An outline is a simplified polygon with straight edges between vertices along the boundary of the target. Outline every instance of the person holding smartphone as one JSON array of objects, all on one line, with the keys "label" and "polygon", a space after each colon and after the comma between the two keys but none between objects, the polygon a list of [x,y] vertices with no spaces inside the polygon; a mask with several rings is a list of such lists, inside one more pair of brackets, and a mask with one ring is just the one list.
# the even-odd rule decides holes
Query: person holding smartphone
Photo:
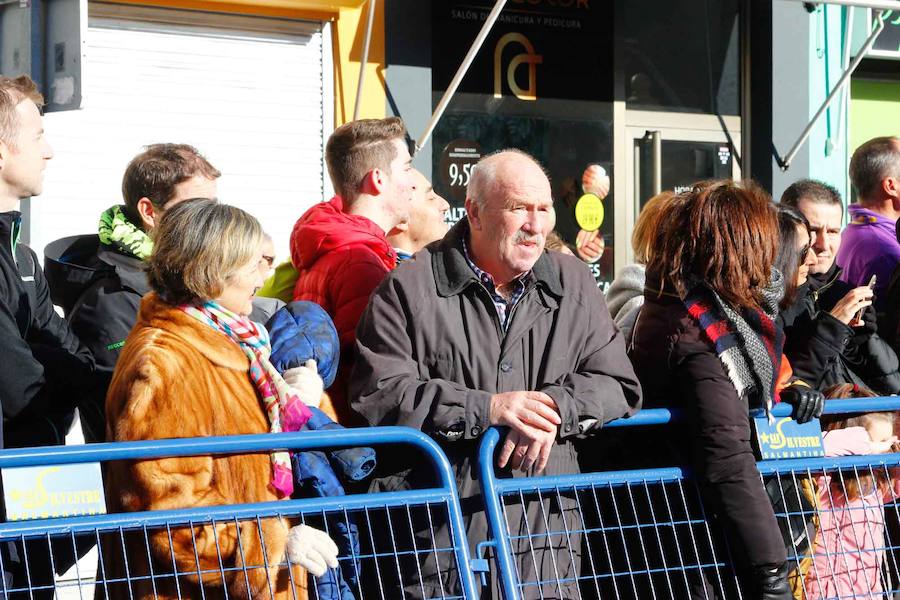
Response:
[{"label": "person holding smartphone", "polygon": [[831,185],[811,180],[801,180],[789,186],[782,196],[781,204],[796,208],[808,221],[811,234],[811,248],[817,261],[809,267],[807,283],[799,286],[794,299],[781,314],[786,335],[785,352],[796,375],[820,390],[845,381],[870,388],[880,395],[900,394],[900,362],[892,347],[879,334],[878,320],[873,304],[875,300],[874,287],[881,281],[870,273],[866,278],[867,285],[855,286],[841,280],[842,270],[835,260],[841,244],[841,228],[844,210],[839,193]]}]

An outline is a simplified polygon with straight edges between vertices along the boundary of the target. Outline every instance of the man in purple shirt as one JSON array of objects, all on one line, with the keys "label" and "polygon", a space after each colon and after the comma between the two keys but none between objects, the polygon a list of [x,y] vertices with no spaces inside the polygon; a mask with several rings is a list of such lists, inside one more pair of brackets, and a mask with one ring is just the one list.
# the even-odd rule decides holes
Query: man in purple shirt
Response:
[{"label": "man in purple shirt", "polygon": [[900,215],[900,137],[890,136],[875,138],[864,143],[855,151],[851,159],[849,172],[852,183],[858,194],[858,203],[849,206],[850,220],[843,233],[842,242],[836,261],[844,269],[841,279],[855,286],[866,285],[873,274],[878,277],[874,288],[876,309],[882,312],[888,285],[895,267],[900,263],[900,244],[897,240],[895,229],[897,220]]}]

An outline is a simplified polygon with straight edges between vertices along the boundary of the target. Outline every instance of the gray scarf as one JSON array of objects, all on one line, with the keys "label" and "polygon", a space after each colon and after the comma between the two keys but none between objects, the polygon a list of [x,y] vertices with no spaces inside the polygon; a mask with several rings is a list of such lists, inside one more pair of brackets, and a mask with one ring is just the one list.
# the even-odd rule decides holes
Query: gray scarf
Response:
[{"label": "gray scarf", "polygon": [[784,277],[778,270],[773,269],[769,284],[761,290],[762,306],[757,310],[736,310],[724,302],[720,296],[702,282],[690,282],[689,290],[683,301],[692,317],[696,319],[713,344],[728,376],[740,397],[749,397],[755,393],[771,421],[771,410],[774,400],[784,341],[783,330],[777,325],[778,304],[784,294]]}]

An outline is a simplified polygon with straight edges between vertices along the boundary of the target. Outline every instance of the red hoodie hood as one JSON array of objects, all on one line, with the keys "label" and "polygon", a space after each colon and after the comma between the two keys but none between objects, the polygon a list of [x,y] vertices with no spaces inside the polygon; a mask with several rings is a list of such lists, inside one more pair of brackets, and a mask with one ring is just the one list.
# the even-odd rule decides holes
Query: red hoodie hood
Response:
[{"label": "red hoodie hood", "polygon": [[342,199],[336,195],[330,201],[317,204],[306,211],[296,223],[291,234],[290,243],[292,261],[296,268],[303,270],[309,269],[321,256],[340,248],[366,246],[383,259],[386,266],[391,269],[396,265],[396,253],[388,242],[382,229],[368,218],[343,212]]}]

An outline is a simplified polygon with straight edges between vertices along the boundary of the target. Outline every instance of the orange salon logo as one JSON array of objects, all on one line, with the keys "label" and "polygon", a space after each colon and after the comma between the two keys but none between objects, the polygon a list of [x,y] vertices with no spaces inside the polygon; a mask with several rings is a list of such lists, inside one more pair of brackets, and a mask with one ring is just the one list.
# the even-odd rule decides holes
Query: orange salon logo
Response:
[{"label": "orange salon logo", "polygon": [[[507,45],[515,42],[525,48],[525,52],[512,57],[506,70],[507,82],[509,88],[513,95],[522,100],[532,101],[537,99],[537,65],[542,63],[543,56],[535,53],[533,45],[523,34],[512,32],[501,37],[496,46],[494,56],[494,97],[499,98],[503,96],[502,89],[501,65],[503,52]],[[527,88],[521,88],[516,81],[516,73],[519,67],[524,64],[528,66]]]}]

